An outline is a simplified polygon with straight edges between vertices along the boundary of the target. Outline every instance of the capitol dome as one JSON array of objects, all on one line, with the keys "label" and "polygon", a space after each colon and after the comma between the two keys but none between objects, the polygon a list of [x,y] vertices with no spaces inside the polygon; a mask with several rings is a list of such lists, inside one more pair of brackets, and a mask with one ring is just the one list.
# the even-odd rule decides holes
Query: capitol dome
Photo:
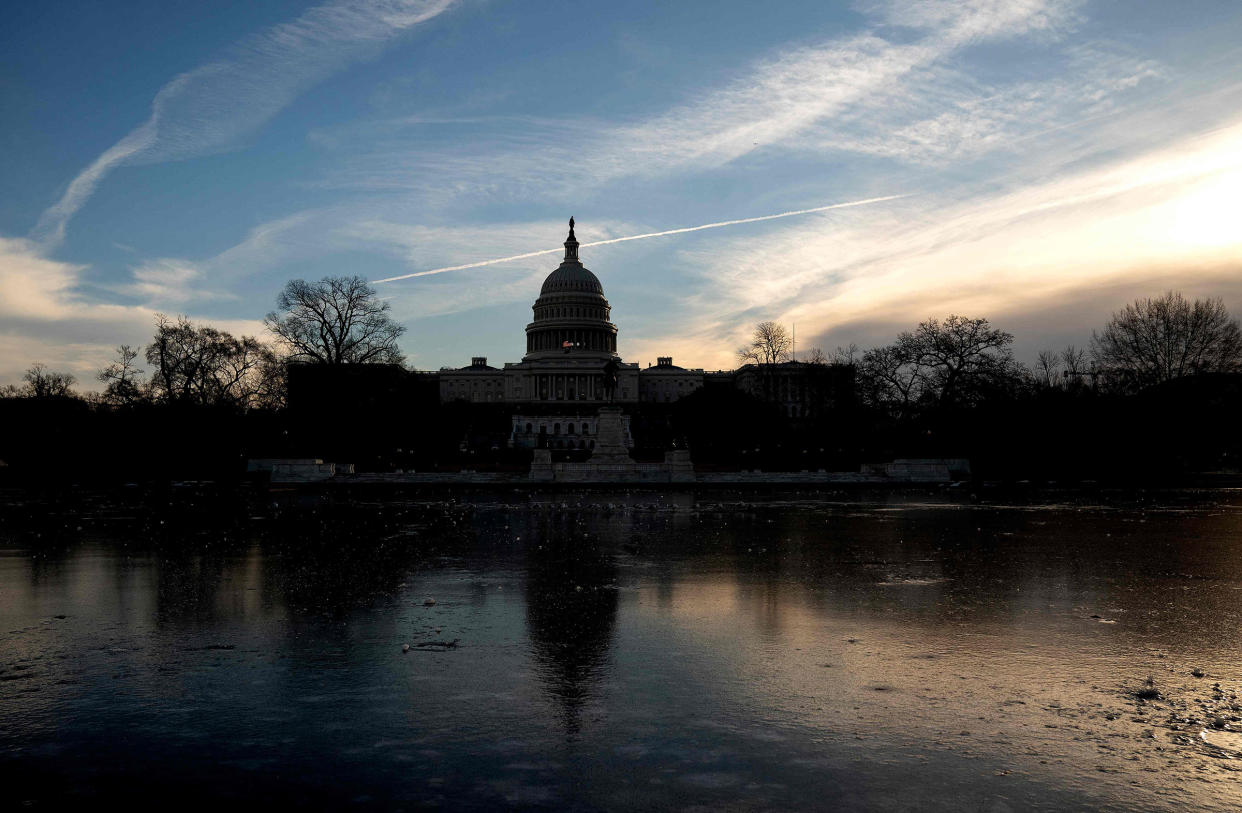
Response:
[{"label": "capitol dome", "polygon": [[604,296],[601,283],[594,273],[584,267],[578,256],[579,245],[574,233],[574,219],[570,218],[568,239],[564,242],[565,254],[562,263],[548,275],[542,285],[540,295],[533,305],[534,319],[527,327],[527,353],[524,359],[531,360],[568,354],[579,358],[594,357],[603,360],[616,359],[616,326],[610,322],[610,305]]},{"label": "capitol dome", "polygon": [[582,292],[603,295],[601,283],[595,275],[580,263],[571,263],[565,262],[553,271],[545,280],[541,289],[541,295],[570,292]]}]

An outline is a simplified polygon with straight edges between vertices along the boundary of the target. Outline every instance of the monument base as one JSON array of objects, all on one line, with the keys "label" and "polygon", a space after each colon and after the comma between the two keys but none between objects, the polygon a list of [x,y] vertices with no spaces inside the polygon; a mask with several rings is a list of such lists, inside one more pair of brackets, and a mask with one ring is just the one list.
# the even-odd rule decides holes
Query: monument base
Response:
[{"label": "monument base", "polygon": [[599,409],[593,451],[585,462],[552,463],[550,449],[535,450],[529,475],[529,480],[540,482],[593,483],[694,482],[696,478],[689,452],[683,449],[667,451],[663,462],[639,464],[631,458],[626,442],[625,420],[621,406],[604,406]]}]

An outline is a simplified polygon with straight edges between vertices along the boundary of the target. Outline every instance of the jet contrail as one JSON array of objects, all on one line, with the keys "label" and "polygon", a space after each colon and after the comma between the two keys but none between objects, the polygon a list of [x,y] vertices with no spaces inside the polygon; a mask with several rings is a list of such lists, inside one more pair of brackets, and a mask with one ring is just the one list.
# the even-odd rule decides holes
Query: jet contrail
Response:
[{"label": "jet contrail", "polygon": [[[663,231],[621,237],[585,243],[580,247],[590,247],[678,234],[742,224],[758,222],[843,208],[859,206],[907,197],[907,193],[841,203],[762,216],[718,222]],[[561,252],[563,248],[554,248],[465,264],[427,270],[376,280],[377,284],[486,266]]]}]

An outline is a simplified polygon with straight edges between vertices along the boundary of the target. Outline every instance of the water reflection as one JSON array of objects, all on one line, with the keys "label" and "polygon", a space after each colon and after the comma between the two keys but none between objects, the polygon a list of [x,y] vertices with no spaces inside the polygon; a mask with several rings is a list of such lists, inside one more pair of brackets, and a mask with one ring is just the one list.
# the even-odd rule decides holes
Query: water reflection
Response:
[{"label": "water reflection", "polygon": [[[880,809],[986,807],[1000,800],[1017,807],[1171,809],[1179,803],[1224,810],[1242,801],[1226,761],[1194,741],[1208,707],[1217,715],[1242,688],[1242,512],[1236,495],[1216,494],[1149,504],[971,506],[903,501],[744,505],[638,498],[617,506],[581,500],[325,506],[205,529],[170,517],[159,534],[117,522],[82,521],[82,530],[44,547],[29,527],[0,545],[0,772],[29,798],[64,802],[63,788],[100,800],[155,772],[172,784],[197,782],[205,800],[240,799],[258,782],[271,799],[345,805],[612,809],[664,806]],[[1127,690],[1150,673],[1168,700],[1142,706]],[[433,639],[460,639],[458,649],[401,653],[400,645]]]},{"label": "water reflection", "polygon": [[602,679],[611,644],[618,603],[615,564],[598,539],[585,538],[561,528],[549,533],[548,522],[534,531],[533,544],[528,547],[525,589],[527,627],[533,653],[540,666],[540,678],[559,705],[567,734],[575,735],[581,727],[581,716],[592,691]]}]

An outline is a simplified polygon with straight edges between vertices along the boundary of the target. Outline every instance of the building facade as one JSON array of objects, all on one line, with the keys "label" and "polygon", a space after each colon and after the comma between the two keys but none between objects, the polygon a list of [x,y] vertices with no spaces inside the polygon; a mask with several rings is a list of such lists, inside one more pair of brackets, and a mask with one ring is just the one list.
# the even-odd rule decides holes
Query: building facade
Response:
[{"label": "building facade", "polygon": [[[484,357],[475,357],[468,367],[440,369],[439,386],[441,402],[506,403],[514,407],[509,445],[535,448],[592,449],[598,406],[607,403],[625,405],[673,403],[705,387],[732,386],[778,406],[788,419],[813,418],[853,396],[853,366],[792,362],[770,365],[747,365],[734,371],[707,372],[674,365],[672,357],[659,357],[657,364],[643,368],[623,361],[617,351],[618,328],[611,320],[611,308],[598,277],[582,264],[572,218],[561,264],[545,278],[525,329],[526,352],[521,361],[494,368]],[[633,443],[626,414],[624,428],[627,444]],[[607,378],[615,375],[615,386],[609,392]]]},{"label": "building facade", "polygon": [[[520,362],[505,364],[502,370],[488,365],[485,357],[475,357],[469,367],[440,370],[440,391],[442,401],[502,402],[539,405],[545,407],[574,404],[633,403],[639,398],[638,365],[623,363],[617,352],[617,326],[610,321],[611,309],[598,278],[581,263],[572,219],[562,262],[545,280],[532,308],[533,319],[526,327],[526,353]],[[611,371],[617,381],[610,393],[605,376]]]}]

